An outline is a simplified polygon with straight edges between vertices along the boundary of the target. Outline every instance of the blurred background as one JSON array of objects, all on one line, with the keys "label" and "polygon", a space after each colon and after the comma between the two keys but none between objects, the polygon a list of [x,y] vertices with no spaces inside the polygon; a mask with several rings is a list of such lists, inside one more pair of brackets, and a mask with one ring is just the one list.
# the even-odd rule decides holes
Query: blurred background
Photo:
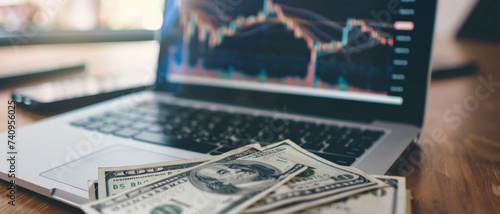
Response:
[{"label": "blurred background", "polygon": [[[154,31],[160,29],[162,22],[162,12],[164,0],[149,0],[145,1],[137,0],[1,0],[0,5],[0,40],[2,45],[9,45],[13,37],[21,36],[34,37],[24,44],[36,43],[43,39],[44,42],[61,42],[60,38],[73,36],[74,40],[63,40],[72,42],[113,40],[104,35],[110,34],[126,36],[127,40],[142,40],[151,39]],[[447,38],[454,37],[476,4],[479,0],[439,0],[439,7],[436,36],[440,38]],[[114,41],[118,40],[123,38],[115,38]]]},{"label": "blurred background", "polygon": [[161,27],[162,19],[163,0],[149,0],[145,1],[137,0],[1,0],[0,5],[0,45],[9,45],[18,38],[28,37],[30,41],[20,39],[19,44],[74,42],[114,41],[133,40],[151,40],[155,31]]},{"label": "blurred background", "polygon": [[155,36],[162,25],[164,0],[0,0],[0,97],[4,100],[14,98],[30,111],[37,113],[53,114],[87,105],[135,91],[142,90],[152,85],[155,79],[155,67],[157,59],[158,45]]}]

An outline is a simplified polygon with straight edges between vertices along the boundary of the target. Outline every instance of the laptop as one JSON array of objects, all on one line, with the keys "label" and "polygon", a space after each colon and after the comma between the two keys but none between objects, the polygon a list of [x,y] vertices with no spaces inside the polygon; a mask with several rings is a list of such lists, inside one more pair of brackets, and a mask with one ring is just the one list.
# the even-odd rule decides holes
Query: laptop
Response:
[{"label": "laptop", "polygon": [[[97,168],[153,163],[217,155],[242,146],[258,142],[265,146],[288,138],[302,147],[337,164],[355,167],[372,174],[385,174],[409,144],[418,138],[423,122],[426,93],[429,80],[431,51],[436,1],[390,0],[315,0],[262,0],[242,1],[208,0],[167,0],[165,4],[164,21],[161,33],[157,78],[154,90],[135,93],[48,118],[17,130],[17,142],[16,183],[25,188],[74,206],[88,202],[87,181],[97,179]],[[0,161],[1,179],[8,180],[7,161]],[[7,154],[6,147],[1,146],[0,153]],[[7,139],[7,133],[3,133],[0,138]]]}]

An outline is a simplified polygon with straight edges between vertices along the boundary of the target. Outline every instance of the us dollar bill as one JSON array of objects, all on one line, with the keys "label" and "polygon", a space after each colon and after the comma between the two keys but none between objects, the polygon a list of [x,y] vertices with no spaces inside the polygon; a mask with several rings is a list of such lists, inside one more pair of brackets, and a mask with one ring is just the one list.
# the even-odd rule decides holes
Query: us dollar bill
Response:
[{"label": "us dollar bill", "polygon": [[406,212],[407,214],[411,214],[412,212],[412,199],[413,199],[411,195],[411,191],[409,190],[407,190],[406,193],[407,194],[406,197],[407,200],[406,209],[407,207]]},{"label": "us dollar bill", "polygon": [[98,170],[98,197],[103,198],[118,194],[119,193],[147,183],[157,179],[173,175],[185,170],[193,168],[214,158],[212,157],[204,157],[193,159],[158,163],[141,165],[117,167],[100,167]]},{"label": "us dollar bill", "polygon": [[82,210],[90,214],[101,213],[238,213],[265,196],[300,173],[306,170],[307,166],[298,163],[287,157],[293,157],[288,154],[287,145],[264,149],[257,145],[250,145],[218,156],[212,160],[189,170],[183,171],[173,176],[158,179],[138,187],[124,191],[116,195],[83,205]]},{"label": "us dollar bill", "polygon": [[[289,140],[279,143],[278,147],[286,148],[286,154],[283,154],[285,158],[301,163],[310,167],[308,170],[300,174],[279,188],[275,191],[246,210],[245,213],[260,213],[264,212],[289,213],[340,199],[352,195],[370,190],[387,186],[385,183],[365,173],[353,168],[340,166],[313,154],[303,149]],[[277,145],[269,145],[266,149],[271,149]]]},{"label": "us dollar bill", "polygon": [[98,180],[89,180],[88,183],[89,201],[95,201],[99,199],[98,194]]},{"label": "us dollar bill", "polygon": [[347,198],[339,200],[306,210],[298,212],[297,214],[402,214],[407,213],[408,209],[407,202],[407,196],[405,178],[401,177],[385,176],[373,176],[388,184],[391,187],[371,190],[366,192],[351,196]]}]

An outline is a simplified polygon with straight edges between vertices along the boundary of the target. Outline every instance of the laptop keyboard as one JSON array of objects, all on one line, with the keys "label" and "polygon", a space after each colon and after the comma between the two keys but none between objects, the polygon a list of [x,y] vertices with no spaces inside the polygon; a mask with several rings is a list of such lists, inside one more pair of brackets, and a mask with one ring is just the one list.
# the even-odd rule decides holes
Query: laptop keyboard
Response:
[{"label": "laptop keyboard", "polygon": [[340,165],[350,165],[378,140],[384,133],[383,131],[316,123],[296,121],[287,119],[217,111],[167,104],[149,104],[140,104],[135,107],[92,116],[85,119],[72,122],[73,126],[79,127],[125,138],[129,138],[145,142],[184,149],[214,155],[218,155],[236,148],[257,142],[264,146],[287,139],[291,140],[305,149],[317,155]]}]

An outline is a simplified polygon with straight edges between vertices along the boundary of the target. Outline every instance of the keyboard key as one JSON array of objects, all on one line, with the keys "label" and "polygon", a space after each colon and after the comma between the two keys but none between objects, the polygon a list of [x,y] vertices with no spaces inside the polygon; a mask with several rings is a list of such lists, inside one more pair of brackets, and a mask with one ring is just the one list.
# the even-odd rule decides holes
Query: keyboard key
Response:
[{"label": "keyboard key", "polygon": [[357,157],[361,156],[364,152],[365,151],[363,148],[359,148],[352,146],[344,147],[346,146],[338,145],[331,145],[325,149],[324,152],[336,154],[345,155],[350,156]]},{"label": "keyboard key", "polygon": [[348,133],[349,129],[346,127],[341,127],[341,128],[337,130],[333,133],[332,134],[333,136],[342,137]]},{"label": "keyboard key", "polygon": [[122,119],[128,117],[129,114],[120,112],[107,112],[104,114],[106,117],[117,118]]},{"label": "keyboard key", "polygon": [[99,129],[102,125],[102,123],[98,122],[90,122],[83,126],[84,128],[90,130],[94,130]]},{"label": "keyboard key", "polygon": [[144,116],[140,119],[141,122],[150,123],[162,123],[166,121],[166,118],[164,118],[157,116],[146,116],[148,115]]},{"label": "keyboard key", "polygon": [[135,115],[130,115],[128,116],[120,119],[131,121],[133,123],[138,122],[136,121],[141,121],[142,117],[143,116]]},{"label": "keyboard key", "polygon": [[104,117],[102,121],[102,122],[110,124],[120,123],[118,122],[122,121],[122,119],[110,117]]},{"label": "keyboard key", "polygon": [[154,125],[150,125],[147,129],[147,131],[155,133],[160,133],[164,131],[165,129],[166,128],[162,126],[157,124],[152,124]]},{"label": "keyboard key", "polygon": [[129,138],[140,133],[140,131],[128,128],[123,128],[125,129],[122,129],[113,133],[115,135],[122,137]]},{"label": "keyboard key", "polygon": [[299,145],[304,143],[304,142],[300,136],[294,135],[292,136],[290,136],[286,139],[289,139],[293,142]]},{"label": "keyboard key", "polygon": [[371,140],[364,139],[358,136],[359,137],[352,138],[351,146],[358,148],[361,148],[366,149],[372,146],[372,145],[374,141],[370,139]]},{"label": "keyboard key", "polygon": [[307,143],[303,145],[302,144],[302,148],[309,150],[318,151],[322,150],[325,146],[320,142],[309,142],[311,143]]},{"label": "keyboard key", "polygon": [[297,127],[298,127],[303,130],[308,131],[314,131],[318,126],[317,124],[309,122],[297,122]]},{"label": "keyboard key", "polygon": [[362,140],[359,144],[363,145],[363,146],[365,149],[370,148],[373,144],[374,142],[370,140]]},{"label": "keyboard key", "polygon": [[[257,139],[261,140],[262,141],[270,142],[274,142],[276,137],[278,135],[269,130],[260,130],[257,135]],[[244,130],[243,132],[249,135],[251,135],[246,137],[256,136],[251,132],[247,132]]]},{"label": "keyboard key", "polygon": [[151,124],[142,122],[137,122],[133,123],[130,127],[131,129],[142,130],[143,130],[151,126]]},{"label": "keyboard key", "polygon": [[250,139],[239,139],[231,138],[227,138],[222,140],[218,143],[221,145],[227,146],[228,147],[237,148],[250,144],[256,143],[256,142]]},{"label": "keyboard key", "polygon": [[115,132],[121,129],[121,127],[114,125],[104,125],[106,126],[102,126],[97,130],[103,133],[106,133],[107,134]]},{"label": "keyboard key", "polygon": [[121,121],[116,121],[114,124],[121,127],[127,127],[131,125],[132,125],[133,122],[128,120],[119,120]]},{"label": "keyboard key", "polygon": [[318,156],[328,160],[339,165],[348,166],[349,166],[357,159],[350,157],[346,157],[337,155],[321,153],[311,152],[314,154]]},{"label": "keyboard key", "polygon": [[213,150],[217,148],[217,146],[200,143],[196,143],[191,141],[185,141],[174,138],[166,135],[154,133],[144,132],[133,137],[133,139],[162,145],[167,146],[183,149],[189,150],[202,153],[208,153]]},{"label": "keyboard key", "polygon": [[317,138],[320,136],[310,133],[306,134],[303,138],[303,142],[304,141],[307,143],[311,143],[317,141]]},{"label": "keyboard key", "polygon": [[122,108],[118,109],[115,111],[112,112],[116,113],[128,113],[132,112],[132,107],[128,107],[126,108]]},{"label": "keyboard key", "polygon": [[325,142],[327,142],[329,146],[333,146],[338,147],[343,146],[350,142],[351,139],[342,137],[341,138],[337,137],[334,137],[329,139]]},{"label": "keyboard key", "polygon": [[326,133],[332,133],[339,129],[339,126],[334,125],[330,125],[322,124],[318,127],[318,130],[322,131]]},{"label": "keyboard key", "polygon": [[350,128],[349,131],[349,135],[352,136],[356,136],[361,134],[361,129],[357,128]]},{"label": "keyboard key", "polygon": [[344,154],[357,157],[359,157],[366,151],[363,148],[349,147],[344,150]]},{"label": "keyboard key", "polygon": [[360,134],[361,136],[367,138],[373,139],[377,139],[381,137],[381,136],[385,134],[383,131],[375,131],[369,130],[365,130],[361,133]]},{"label": "keyboard key", "polygon": [[348,148],[342,149],[339,154],[342,154],[355,157],[359,157],[363,154],[365,150],[361,148],[349,147]]},{"label": "keyboard key", "polygon": [[106,118],[105,115],[93,115],[95,116],[90,116],[88,119],[88,120],[96,122],[101,121],[102,121]]}]

